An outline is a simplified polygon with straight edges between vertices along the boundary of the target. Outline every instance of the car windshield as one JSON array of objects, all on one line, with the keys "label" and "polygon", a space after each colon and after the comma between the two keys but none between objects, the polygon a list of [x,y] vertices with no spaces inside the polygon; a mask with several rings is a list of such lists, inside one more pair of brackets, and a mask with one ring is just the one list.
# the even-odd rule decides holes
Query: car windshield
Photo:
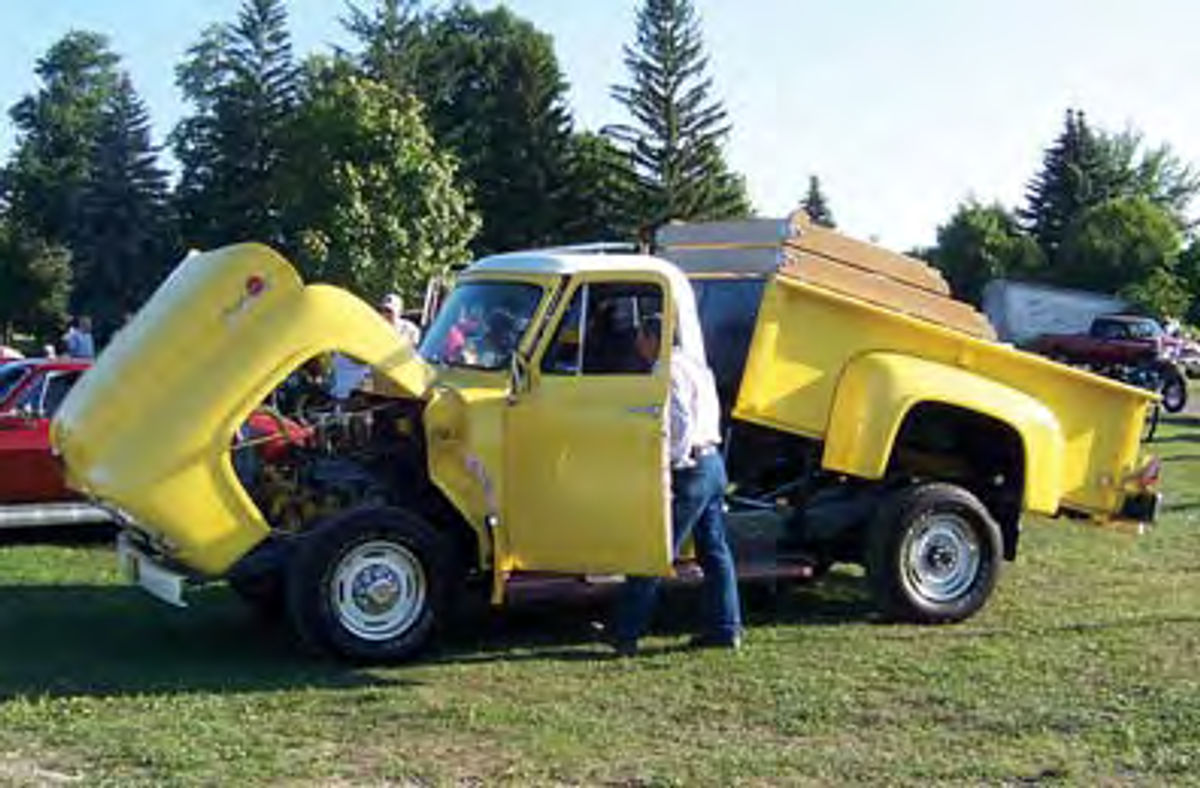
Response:
[{"label": "car windshield", "polygon": [[530,322],[541,297],[542,289],[532,284],[490,281],[467,281],[456,287],[430,328],[420,346],[421,356],[433,363],[493,370],[506,368]]},{"label": "car windshield", "polygon": [[1151,320],[1137,321],[1128,323],[1129,331],[1129,335],[1134,338],[1143,339],[1149,339],[1159,336],[1162,332],[1160,326],[1155,322]]},{"label": "car windshield", "polygon": [[24,364],[5,364],[0,366],[0,401],[6,399],[24,377],[28,367]]}]

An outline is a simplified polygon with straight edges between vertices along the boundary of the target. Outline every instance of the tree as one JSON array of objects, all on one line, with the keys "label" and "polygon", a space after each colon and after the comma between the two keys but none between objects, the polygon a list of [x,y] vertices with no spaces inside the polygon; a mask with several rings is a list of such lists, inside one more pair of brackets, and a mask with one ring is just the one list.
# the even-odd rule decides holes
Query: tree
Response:
[{"label": "tree", "polygon": [[709,98],[713,80],[705,75],[708,63],[703,51],[699,22],[690,0],[645,0],[638,10],[636,44],[624,47],[624,59],[633,84],[613,87],[613,96],[630,111],[634,125],[618,125],[607,129],[629,155],[641,196],[636,210],[641,226],[650,229],[672,219],[699,220],[746,216],[750,210],[743,181],[728,170],[720,150],[731,128],[723,104]]},{"label": "tree", "polygon": [[461,163],[460,175],[471,185],[473,202],[484,220],[474,247],[479,254],[562,242],[569,171],[571,122],[565,104],[566,86],[549,37],[503,7],[484,12],[458,3],[443,14],[429,19],[418,56],[415,91],[426,107],[428,120],[438,144],[455,152]]},{"label": "tree", "polygon": [[1018,213],[1045,254],[1051,266],[1057,265],[1058,252],[1068,225],[1084,210],[1116,195],[1118,187],[1100,138],[1090,127],[1082,111],[1067,109],[1063,132],[1044,154],[1042,170],[1030,181],[1026,196],[1028,206]]},{"label": "tree", "polygon": [[1044,259],[1035,241],[1020,229],[1017,219],[998,204],[986,205],[970,200],[960,205],[948,223],[937,228],[937,245],[928,252],[928,258],[946,277],[956,297],[978,305],[981,301],[984,286],[993,279],[1009,277],[1028,278],[1036,275],[1044,265]]},{"label": "tree", "polygon": [[1182,235],[1170,214],[1147,198],[1139,196],[1108,199],[1081,212],[1066,230],[1058,262],[1052,272],[1054,282],[1063,285],[1107,292],[1115,292],[1146,281],[1158,270],[1173,273],[1182,245]]},{"label": "tree", "polygon": [[437,150],[422,119],[419,101],[375,81],[349,72],[346,68],[326,65],[313,67],[306,95],[287,133],[292,142],[284,179],[284,210],[289,229],[289,247],[308,277],[342,285],[374,300],[393,290],[416,296],[432,272],[469,258],[468,244],[479,226],[478,217],[468,210],[465,196],[454,186],[454,158]]},{"label": "tree", "polygon": [[569,182],[564,209],[563,241],[570,242],[607,241],[630,241],[635,238],[637,229],[636,219],[629,208],[634,198],[630,188],[628,158],[604,135],[587,132],[573,134],[570,141]]},{"label": "tree", "polygon": [[45,338],[55,337],[65,321],[71,278],[70,254],[67,249],[20,232],[9,218],[0,216],[0,343],[10,344],[17,329]]},{"label": "tree", "polygon": [[821,189],[819,179],[816,175],[810,175],[808,190],[800,205],[815,225],[830,228],[836,228],[836,224],[826,197]]},{"label": "tree", "polygon": [[278,178],[284,149],[283,135],[296,103],[298,73],[292,55],[283,0],[245,0],[235,24],[209,27],[177,71],[177,83],[196,112],[182,121],[173,134],[174,151],[182,167],[177,194],[184,239],[190,245],[206,247],[248,239],[280,244],[283,237]]},{"label": "tree", "polygon": [[148,297],[171,263],[176,250],[170,242],[171,229],[167,206],[167,174],[157,166],[156,150],[151,146],[148,114],[126,75],[122,77],[105,107],[89,167],[90,176],[83,190],[75,250],[76,288],[72,300],[76,311],[95,316],[103,330],[117,327],[126,313],[135,309]]},{"label": "tree", "polygon": [[119,58],[109,50],[107,38],[96,33],[75,31],[58,40],[37,63],[35,71],[43,86],[36,93],[25,96],[9,112],[18,135],[15,152],[3,175],[3,192],[9,205],[10,217],[29,237],[39,237],[52,244],[69,246],[74,237],[82,191],[90,173],[91,154],[102,119],[102,108],[117,87]]},{"label": "tree", "polygon": [[1115,190],[1119,196],[1143,196],[1170,213],[1181,227],[1187,227],[1190,223],[1186,213],[1188,206],[1200,190],[1200,175],[1190,166],[1184,163],[1168,144],[1164,143],[1152,148],[1145,148],[1143,134],[1133,129],[1114,134],[1101,132],[1099,136],[1101,148],[1113,181],[1118,186]]},{"label": "tree", "polygon": [[349,14],[342,22],[343,27],[363,44],[363,50],[357,57],[357,61],[365,76],[388,85],[401,92],[415,92],[420,86],[420,63],[419,50],[424,38],[418,0],[378,0],[371,12],[353,4],[349,5]]}]

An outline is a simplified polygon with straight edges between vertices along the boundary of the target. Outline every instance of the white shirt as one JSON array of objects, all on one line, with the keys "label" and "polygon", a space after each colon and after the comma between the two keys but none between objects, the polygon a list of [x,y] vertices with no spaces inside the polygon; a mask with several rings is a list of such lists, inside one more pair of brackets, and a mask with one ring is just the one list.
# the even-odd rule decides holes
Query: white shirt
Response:
[{"label": "white shirt", "polygon": [[667,432],[670,462],[673,467],[687,467],[693,464],[691,454],[693,449],[720,443],[720,418],[719,401],[713,375],[706,363],[676,347],[672,349],[670,365],[669,417],[667,421]]}]

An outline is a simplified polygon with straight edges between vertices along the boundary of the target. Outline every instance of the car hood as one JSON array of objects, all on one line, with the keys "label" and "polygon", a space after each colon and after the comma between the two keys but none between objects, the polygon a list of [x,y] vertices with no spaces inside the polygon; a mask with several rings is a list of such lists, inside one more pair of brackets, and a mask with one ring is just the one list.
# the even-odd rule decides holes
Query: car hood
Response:
[{"label": "car hood", "polygon": [[52,443],[65,460],[69,485],[124,512],[178,561],[202,573],[220,574],[264,537],[270,528],[234,475],[230,454],[231,439],[244,420],[284,378],[309,358],[337,350],[372,365],[390,393],[418,398],[426,396],[433,379],[432,370],[374,309],[346,291],[323,285],[305,286],[290,263],[262,244],[241,244],[186,257],[132,321],[121,330],[63,402],[51,428]]}]

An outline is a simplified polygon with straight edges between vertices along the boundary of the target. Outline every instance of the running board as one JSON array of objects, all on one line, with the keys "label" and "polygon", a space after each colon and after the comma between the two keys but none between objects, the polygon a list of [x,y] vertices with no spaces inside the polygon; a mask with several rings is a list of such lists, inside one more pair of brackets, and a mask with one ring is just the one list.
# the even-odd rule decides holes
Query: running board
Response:
[{"label": "running board", "polygon": [[69,502],[67,503],[33,504],[18,504],[0,505],[0,529],[11,528],[44,527],[71,525],[78,525],[114,522],[113,516],[106,509],[86,503]]}]

